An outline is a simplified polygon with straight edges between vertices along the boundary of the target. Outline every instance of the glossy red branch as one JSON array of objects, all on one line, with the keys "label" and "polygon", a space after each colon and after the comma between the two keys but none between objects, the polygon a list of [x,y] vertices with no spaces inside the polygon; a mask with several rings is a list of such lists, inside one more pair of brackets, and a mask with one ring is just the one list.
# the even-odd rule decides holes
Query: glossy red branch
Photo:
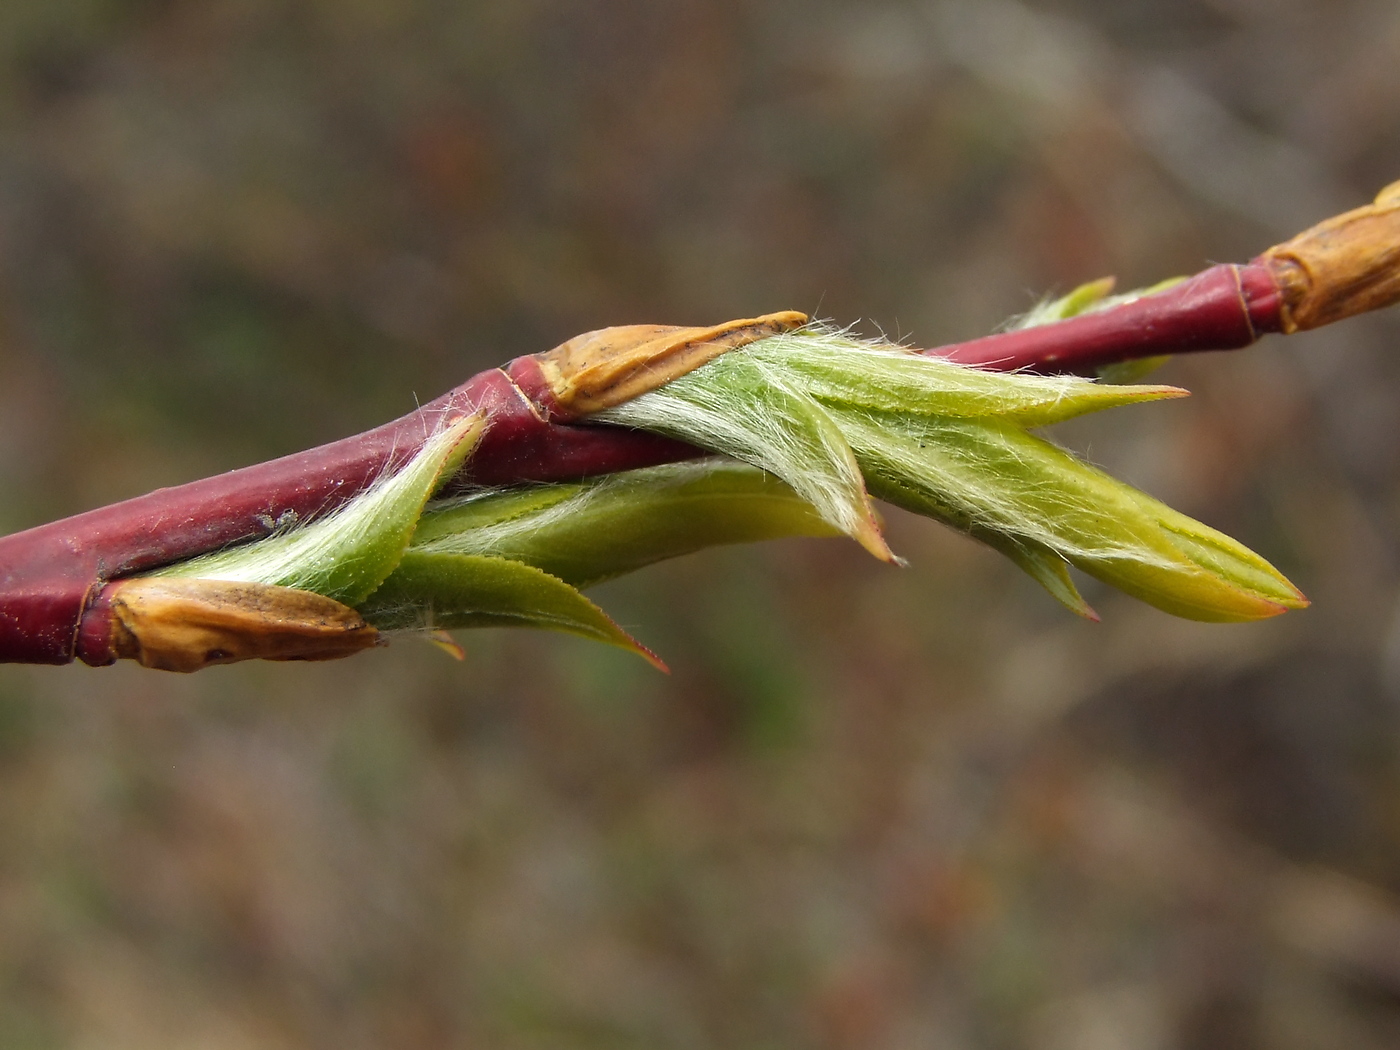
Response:
[{"label": "glossy red branch", "polygon": [[1217,265],[1169,289],[1124,304],[1046,325],[1006,332],[925,352],[961,363],[996,369],[1090,373],[1108,364],[1139,358],[1195,351],[1236,349],[1250,345],[1265,334],[1282,331],[1282,294],[1272,274],[1264,266],[1254,263],[1245,266]]}]

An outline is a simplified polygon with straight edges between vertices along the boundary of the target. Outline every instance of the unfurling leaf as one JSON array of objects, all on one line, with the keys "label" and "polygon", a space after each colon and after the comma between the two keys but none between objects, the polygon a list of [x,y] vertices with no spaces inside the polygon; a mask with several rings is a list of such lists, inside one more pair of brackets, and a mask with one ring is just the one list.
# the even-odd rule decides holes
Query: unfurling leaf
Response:
[{"label": "unfurling leaf", "polygon": [[830,408],[850,407],[940,417],[1001,418],[1023,427],[1043,426],[1107,408],[1188,395],[1186,391],[1170,386],[1118,386],[1089,382],[1074,376],[1009,375],[981,370],[888,346],[872,346],[834,331],[810,330],[771,338],[708,365],[699,378],[678,384],[684,389],[703,383],[707,388],[730,382],[722,373],[747,357],[762,362],[768,375],[780,377]]},{"label": "unfurling leaf", "polygon": [[485,423],[481,416],[468,416],[432,438],[405,467],[383,478],[336,512],[307,525],[256,542],[184,561],[152,575],[267,584],[314,592],[352,606],[369,596],[389,576],[406,550],[427,501],[446,478],[456,471],[484,433]]},{"label": "unfurling leaf", "polygon": [[[738,350],[719,358],[657,390],[597,414],[594,418],[618,422],[685,440],[707,450],[724,453],[780,476],[802,497],[814,505],[825,520],[852,537],[879,559],[894,560],[883,538],[858,465],[842,433],[822,406],[806,393],[789,369],[769,367],[767,357]],[[769,339],[748,346],[762,346]]]},{"label": "unfurling leaf", "polygon": [[1237,621],[1260,619],[1306,605],[1306,599],[1268,563],[1239,544],[1118,481],[1041,438],[994,420],[903,421],[883,416],[847,421],[847,428],[875,495],[913,511],[945,520],[1009,554],[1061,601],[1083,615],[1087,607],[1059,573],[1047,573],[1050,552],[1089,574],[1176,615],[1198,620]]},{"label": "unfurling leaf", "polygon": [[667,670],[660,659],[628,634],[592,602],[569,584],[535,567],[502,558],[451,554],[426,554],[407,552],[396,570],[360,609],[367,621],[382,630],[437,630],[482,627],[526,627],[563,631],[624,648],[640,655],[660,669]]},{"label": "unfurling leaf", "polygon": [[[1025,430],[1103,408],[1184,394],[1174,387],[1114,386],[1080,378],[990,373],[889,347],[869,347],[838,333],[806,330],[761,340],[602,415],[611,421],[648,429],[664,417],[664,432],[703,445],[717,428],[709,420],[742,417],[746,407],[761,402],[770,414],[729,441],[723,451],[776,472],[799,492],[810,487],[806,460],[780,454],[792,429],[770,417],[791,402],[755,387],[763,381],[801,399],[802,429],[815,431],[814,412],[824,413],[852,453],[871,495],[946,522],[1008,555],[1066,606],[1083,616],[1094,617],[1066,572],[1066,562],[1171,613],[1198,620],[1254,620],[1304,606],[1307,600],[1268,563],[1232,540],[1166,507]],[[819,502],[826,521],[851,533],[848,523]],[[697,420],[693,405],[704,405],[704,420]],[[1058,311],[1082,307],[1088,295]]]},{"label": "unfurling leaf", "polygon": [[416,553],[453,553],[491,556],[529,563],[578,587],[587,587],[658,562],[717,545],[754,542],[789,536],[827,537],[841,535],[783,481],[745,464],[717,457],[636,470],[580,482],[483,493],[429,509],[423,517],[410,549]]}]

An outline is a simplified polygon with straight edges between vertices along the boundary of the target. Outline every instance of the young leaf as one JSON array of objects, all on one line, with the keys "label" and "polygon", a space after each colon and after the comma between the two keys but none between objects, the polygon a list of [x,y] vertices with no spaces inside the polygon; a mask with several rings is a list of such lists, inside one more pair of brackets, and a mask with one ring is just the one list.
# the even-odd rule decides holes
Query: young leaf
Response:
[{"label": "young leaf", "polygon": [[411,552],[485,555],[525,562],[581,588],[658,562],[715,545],[752,542],[788,536],[835,536],[841,533],[821,519],[814,507],[774,476],[733,460],[711,458],[630,471],[584,482],[490,492],[428,509],[413,538]]},{"label": "young leaf", "polygon": [[[835,332],[812,328],[769,338],[745,348],[740,356],[765,363],[769,375],[790,375],[803,392],[831,407],[852,406],[922,416],[967,417],[999,417],[1025,427],[1048,425],[1091,412],[1128,404],[1185,396],[1187,392],[1171,386],[1114,386],[1072,376],[1009,375],[990,372],[888,346],[872,345]],[[706,386],[719,382],[710,370],[724,363],[723,359],[678,382]]]},{"label": "young leaf", "polygon": [[1087,620],[1098,622],[1100,617],[1081,595],[1069,572],[1069,564],[1065,558],[1049,547],[1027,540],[1014,539],[1006,535],[985,530],[971,529],[968,533],[1006,556],[1037,582],[1053,597],[1073,613]]},{"label": "young leaf", "polygon": [[182,562],[150,575],[271,584],[317,593],[353,607],[374,591],[398,565],[428,499],[441,483],[459,467],[484,432],[484,421],[479,415],[464,418],[429,441],[405,467],[384,478],[336,512],[310,524],[248,544]]},{"label": "young leaf", "polygon": [[[1004,552],[1079,615],[1094,616],[1068,577],[1067,562],[1170,612],[1200,620],[1248,620],[1271,616],[1307,602],[1269,563],[1205,526],[1176,513],[1023,429],[1105,407],[1184,393],[1171,387],[1113,387],[1074,377],[1052,378],[988,373],[889,348],[872,348],[835,333],[805,330],[755,342],[606,414],[606,419],[658,430],[764,464],[804,495],[813,489],[818,457],[774,454],[792,432],[838,431],[853,454],[871,494],[947,522]],[[714,436],[735,418],[742,438],[721,445]],[[1060,307],[1062,312],[1080,308],[1108,289],[1101,286]],[[764,412],[761,426],[743,422],[757,404]],[[826,520],[841,524],[828,504],[818,504]],[[686,406],[705,405],[704,420]],[[799,412],[800,424],[782,413]]]},{"label": "young leaf", "polygon": [[[1167,611],[1192,619],[1227,621],[1260,619],[1306,605],[1306,600],[1266,561],[1208,527],[1178,514],[1044,440],[997,421],[950,420],[914,423],[890,416],[843,414],[839,419],[863,465],[873,494],[916,512],[938,517],[983,539],[994,537],[1024,547],[1053,551],[1082,570]],[[1063,601],[1066,596],[1040,572],[1031,573]]]},{"label": "young leaf", "polygon": [[822,517],[883,560],[894,560],[882,536],[858,466],[843,435],[824,408],[794,385],[783,369],[770,367],[766,359],[737,349],[659,389],[599,413],[593,418],[673,436],[775,473],[818,509]]},{"label": "young leaf", "polygon": [[574,587],[538,568],[504,558],[409,551],[386,581],[359,609],[367,621],[382,630],[416,630],[430,632],[445,629],[505,626],[547,629],[575,634],[633,651],[663,671],[667,669],[657,656],[632,637]]}]

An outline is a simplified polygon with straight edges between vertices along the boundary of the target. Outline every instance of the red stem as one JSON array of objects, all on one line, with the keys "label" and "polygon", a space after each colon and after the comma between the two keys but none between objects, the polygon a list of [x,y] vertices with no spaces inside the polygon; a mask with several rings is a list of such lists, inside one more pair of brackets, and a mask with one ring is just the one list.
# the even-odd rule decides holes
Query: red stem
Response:
[{"label": "red stem", "polygon": [[1262,335],[1282,331],[1283,296],[1270,270],[1260,262],[1244,265],[1218,264],[1169,289],[1124,304],[1051,324],[1006,332],[925,352],[957,362],[1004,371],[1020,370],[1089,373],[1108,364],[1157,355],[1242,348],[1258,340]]}]

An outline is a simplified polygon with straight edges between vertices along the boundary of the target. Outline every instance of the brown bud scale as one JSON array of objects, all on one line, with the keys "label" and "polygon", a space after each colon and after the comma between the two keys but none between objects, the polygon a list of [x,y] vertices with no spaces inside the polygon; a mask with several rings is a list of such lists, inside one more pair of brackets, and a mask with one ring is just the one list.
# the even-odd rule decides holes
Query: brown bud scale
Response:
[{"label": "brown bud scale", "polygon": [[379,632],[364,621],[356,611],[329,598],[311,592],[262,584],[194,579],[143,578],[110,583],[88,616],[100,616],[109,626],[110,657],[135,660],[146,667],[187,673],[213,665],[251,659],[290,660],[327,660],[348,656],[379,644]]},{"label": "brown bud scale", "polygon": [[1315,328],[1400,301],[1400,181],[1385,188],[1371,204],[1330,219],[1263,253],[1256,261],[1268,267],[1283,293],[1283,330],[1287,333]]}]

